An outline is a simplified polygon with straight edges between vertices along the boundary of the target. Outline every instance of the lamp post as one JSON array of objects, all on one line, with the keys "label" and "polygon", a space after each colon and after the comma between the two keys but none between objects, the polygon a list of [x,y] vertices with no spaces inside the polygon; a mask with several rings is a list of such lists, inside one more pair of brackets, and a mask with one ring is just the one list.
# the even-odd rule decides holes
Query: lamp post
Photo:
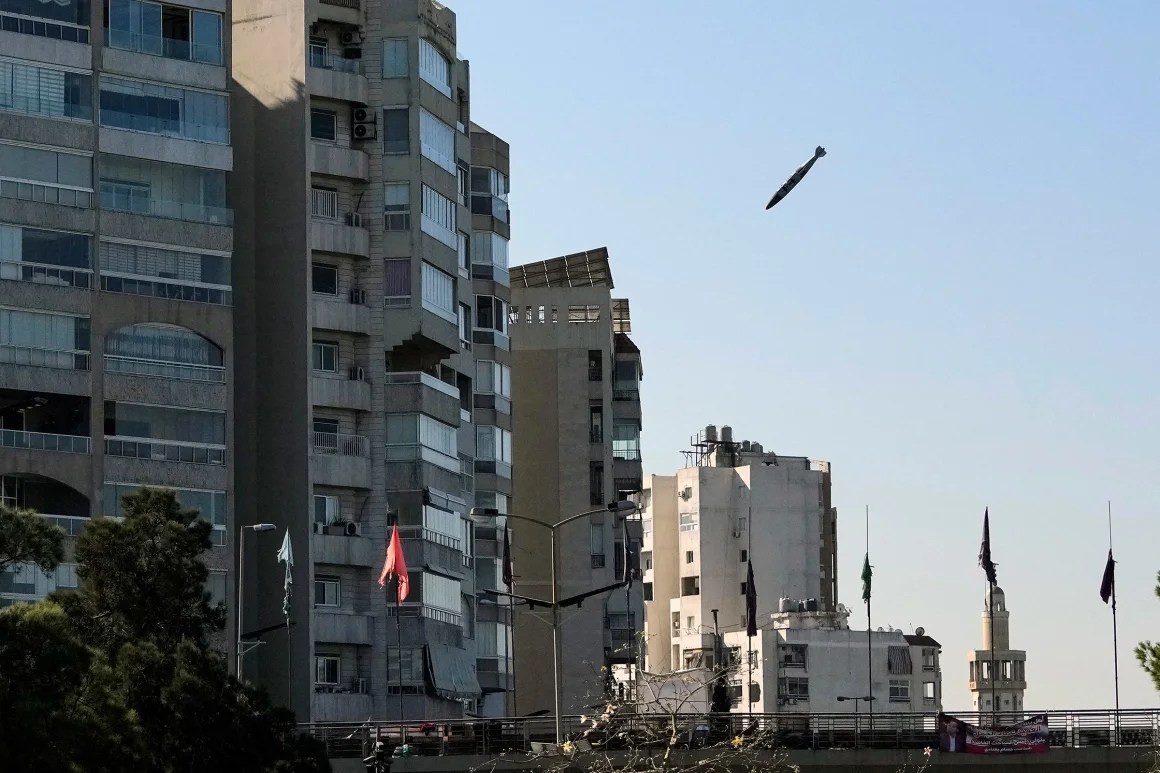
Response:
[{"label": "lamp post", "polygon": [[855,697],[849,696],[837,696],[837,702],[854,701],[855,729],[855,746],[857,746],[857,740],[859,732],[859,702],[864,701],[871,703],[877,699],[873,696],[859,696]]},{"label": "lamp post", "polygon": [[561,692],[560,675],[561,656],[560,643],[560,606],[557,545],[557,533],[561,527],[580,519],[607,512],[620,513],[634,511],[637,507],[636,503],[626,500],[611,502],[603,508],[586,511],[551,524],[532,517],[499,512],[496,508],[472,508],[470,513],[473,519],[488,519],[502,517],[530,523],[549,530],[551,537],[550,563],[551,567],[551,599],[549,605],[552,611],[553,677],[554,693],[555,737],[557,745],[562,742]]},{"label": "lamp post", "polygon": [[276,530],[276,525],[268,523],[251,524],[239,526],[237,591],[236,669],[235,674],[239,681],[243,681],[243,657],[248,650],[244,649],[243,635],[244,573],[245,554],[244,549],[244,536],[247,531],[266,532]]}]

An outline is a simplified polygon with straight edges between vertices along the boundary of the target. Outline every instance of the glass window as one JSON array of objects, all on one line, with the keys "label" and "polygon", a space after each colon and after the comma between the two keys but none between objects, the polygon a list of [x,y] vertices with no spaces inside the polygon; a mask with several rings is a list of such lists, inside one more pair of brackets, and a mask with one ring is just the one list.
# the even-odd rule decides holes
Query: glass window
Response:
[{"label": "glass window", "polygon": [[383,127],[384,153],[391,154],[406,154],[410,152],[409,141],[409,110],[406,106],[398,108],[385,108],[383,112]]},{"label": "glass window", "polygon": [[467,271],[469,267],[471,238],[465,233],[461,231],[458,234],[458,244],[457,248],[458,256],[458,266],[462,275],[467,276]]},{"label": "glass window", "polygon": [[227,95],[170,86],[119,79],[106,76],[100,79],[100,123],[105,126],[219,143],[229,143],[229,122],[228,99]]},{"label": "glass window", "polygon": [[339,683],[340,669],[340,657],[336,655],[316,655],[315,660],[316,670],[315,679],[315,683],[323,685],[336,685]]},{"label": "glass window", "polygon": [[613,423],[613,457],[618,459],[631,460],[637,460],[641,459],[640,446],[640,426],[638,422],[632,421],[622,421]]},{"label": "glass window", "polygon": [[334,576],[316,575],[314,601],[315,606],[337,607],[341,605],[341,589],[340,578]]},{"label": "glass window", "polygon": [[91,237],[83,234],[55,231],[12,225],[0,224],[0,261],[17,263],[22,262],[87,269],[91,267]]},{"label": "glass window", "polygon": [[232,224],[232,213],[229,209],[227,180],[225,171],[112,155],[102,155],[101,180],[101,205],[107,208],[182,220],[227,225]]},{"label": "glass window", "polygon": [[106,482],[103,487],[103,512],[105,516],[124,517],[123,498],[144,488],[151,488],[172,490],[175,494],[178,502],[183,508],[197,511],[200,517],[214,526],[215,532],[212,538],[215,545],[224,545],[228,517],[225,491],[174,488],[166,486],[144,486],[138,483],[128,483]]},{"label": "glass window", "polygon": [[337,342],[329,341],[313,341],[312,346],[312,366],[315,371],[338,373],[339,346]]},{"label": "glass window", "polygon": [[455,613],[457,616],[461,612],[460,587],[460,582],[455,580],[428,572],[422,572],[422,599],[424,604]]},{"label": "glass window", "polygon": [[486,360],[477,360],[476,366],[475,393],[496,394],[507,398],[511,398],[511,368],[507,365]]},{"label": "glass window", "polygon": [[506,334],[508,322],[507,307],[504,301],[490,296],[476,296],[476,328],[495,331]]},{"label": "glass window", "polygon": [[222,30],[223,20],[221,14],[206,11],[194,10],[192,14],[193,18],[193,34],[192,57],[193,61],[219,65],[223,63],[222,44]]},{"label": "glass window", "polygon": [[0,60],[0,109],[58,118],[92,119],[91,78],[89,74],[54,69],[26,62]]},{"label": "glass window", "polygon": [[410,184],[405,182],[389,182],[384,184],[384,196],[385,230],[390,231],[404,231],[410,229]]},{"label": "glass window", "polygon": [[[74,368],[74,354],[89,351],[89,322],[88,318],[19,309],[0,308],[0,361],[28,364],[44,364],[49,366]],[[29,350],[44,350],[43,358],[60,353],[59,363],[53,357],[42,363],[40,359],[25,361],[24,355],[32,356]]]},{"label": "glass window", "polygon": [[403,38],[385,40],[383,46],[383,78],[406,78],[409,72],[408,59],[408,40]]},{"label": "glass window", "polygon": [[454,129],[421,107],[420,112],[420,125],[421,151],[423,155],[451,174],[456,174],[457,170],[455,159],[455,136]]},{"label": "glass window", "polygon": [[339,521],[340,508],[339,497],[331,495],[319,495],[317,494],[313,496],[314,512],[314,522],[319,525],[328,525]]},{"label": "glass window", "polygon": [[394,258],[384,260],[384,293],[386,305],[408,305],[411,294],[411,283],[410,272],[411,260],[407,258]]},{"label": "glass window", "polygon": [[204,337],[187,329],[171,325],[146,323],[121,328],[106,337],[105,352],[108,356],[181,364],[220,367],[224,364],[223,351]]},{"label": "glass window", "polygon": [[422,263],[422,299],[424,308],[451,321],[456,321],[456,302],[455,281],[453,277],[427,262]]},{"label": "glass window", "polygon": [[450,62],[430,41],[420,38],[420,58],[419,67],[420,77],[447,97],[451,96]]},{"label": "glass window", "polygon": [[58,0],[48,3],[37,0],[0,0],[0,11],[83,26],[89,26],[90,6],[88,0]]},{"label": "glass window", "polygon": [[222,14],[138,0],[108,0],[106,18],[108,46],[169,58],[219,65],[223,64],[222,45]]},{"label": "glass window", "polygon": [[512,437],[511,432],[491,425],[476,425],[476,452],[477,458],[502,462],[510,465],[512,461]]},{"label": "glass window", "polygon": [[92,162],[90,156],[55,151],[14,144],[0,144],[0,177],[43,184],[68,186],[92,190]]},{"label": "glass window", "polygon": [[225,445],[225,412],[179,408],[168,406],[105,401],[105,435],[112,436],[175,441],[181,443],[213,445]]},{"label": "glass window", "polygon": [[335,111],[311,108],[311,139],[330,142],[335,142],[337,138],[337,115]]},{"label": "glass window", "polygon": [[508,251],[509,241],[497,233],[490,231],[477,231],[473,233],[471,263],[489,265],[508,269]]},{"label": "glass window", "polygon": [[[98,245],[103,289],[109,291],[209,303],[225,304],[231,301],[231,261],[229,255],[216,255],[104,241]],[[159,281],[143,281],[138,278],[154,278]]]},{"label": "glass window", "polygon": [[[424,685],[424,647],[418,647],[388,647],[388,654],[387,661],[388,667],[387,678],[388,684],[397,686],[401,683],[405,685]],[[413,583],[412,594],[416,590]]]},{"label": "glass window", "polygon": [[910,685],[909,680],[905,680],[891,679],[889,685],[889,700],[892,702],[909,702],[910,698]]},{"label": "glass window", "polygon": [[422,185],[423,228],[424,232],[453,249],[458,249],[457,224],[457,204],[426,185]]},{"label": "glass window", "polygon": [[333,296],[338,294],[338,270],[336,266],[327,264],[317,263],[312,263],[312,293],[331,295]]}]

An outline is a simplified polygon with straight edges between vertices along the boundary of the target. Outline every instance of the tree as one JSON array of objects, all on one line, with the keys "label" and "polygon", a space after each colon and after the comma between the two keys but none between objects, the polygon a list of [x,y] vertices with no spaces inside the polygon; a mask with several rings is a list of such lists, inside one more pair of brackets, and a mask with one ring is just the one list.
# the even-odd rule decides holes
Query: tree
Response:
[{"label": "tree", "polygon": [[[1160,692],[1160,643],[1154,643],[1150,641],[1143,641],[1136,646],[1135,651],[1138,660],[1143,668],[1150,676],[1156,689]],[[1156,595],[1160,598],[1160,572],[1158,572],[1155,590]]]},{"label": "tree", "polygon": [[0,573],[15,565],[26,563],[35,564],[47,573],[55,570],[64,557],[63,542],[65,532],[36,513],[28,510],[18,509],[0,505]]}]

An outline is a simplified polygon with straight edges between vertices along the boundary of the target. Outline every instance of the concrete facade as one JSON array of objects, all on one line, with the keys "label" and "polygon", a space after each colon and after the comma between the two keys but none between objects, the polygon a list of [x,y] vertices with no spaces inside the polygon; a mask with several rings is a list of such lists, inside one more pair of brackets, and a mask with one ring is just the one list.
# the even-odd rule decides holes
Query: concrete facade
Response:
[{"label": "concrete facade", "polygon": [[[632,342],[628,300],[612,298],[613,283],[605,248],[512,268],[511,336],[513,353],[514,451],[518,471],[516,513],[550,524],[638,494],[641,488],[639,440],[640,424],[639,385],[642,375],[640,352]],[[558,573],[561,599],[608,586],[609,590],[562,611],[562,712],[576,714],[602,699],[610,669],[633,668],[639,655],[636,643],[641,626],[641,585],[611,588],[623,578],[625,540],[631,547],[639,544],[635,524],[603,511],[561,527]],[[516,679],[514,712],[520,715],[553,708],[551,627],[545,623],[547,612],[522,608],[517,612],[515,627]],[[549,530],[513,523],[514,593],[545,599],[551,596]],[[627,560],[633,571],[638,568],[635,549]]]},{"label": "concrete facade", "polygon": [[227,604],[230,625],[218,644],[225,650],[233,636],[234,471],[237,454],[232,419],[237,382],[233,297],[233,214],[225,180],[233,164],[228,71],[232,59],[228,0],[166,4],[169,26],[123,28],[127,3],[11,2],[0,8],[0,205],[0,377],[0,490],[5,504],[32,508],[62,526],[70,537],[65,564],[51,577],[27,567],[0,576],[0,606],[77,585],[72,541],[93,517],[118,515],[121,497],[144,486],[176,488],[179,500],[214,524],[213,547],[207,554],[212,598]]},{"label": "concrete facade", "polygon": [[973,710],[984,713],[993,711],[1013,719],[1023,717],[1024,697],[1027,686],[1025,666],[1027,652],[1010,648],[1010,613],[1007,607],[1003,590],[995,585],[993,596],[993,621],[992,616],[992,590],[987,589],[981,620],[982,648],[968,652],[969,680]]},{"label": "concrete facade", "polygon": [[[287,698],[302,721],[461,717],[464,711],[503,711],[502,695],[511,687],[507,616],[477,603],[477,583],[492,587],[496,569],[494,530],[478,541],[467,515],[479,490],[483,505],[505,508],[512,489],[510,390],[479,383],[480,360],[506,369],[508,144],[470,123],[469,65],[457,56],[455,14],[433,0],[238,0],[234,13],[237,158],[233,182],[238,205],[238,334],[244,394],[238,398],[238,430],[254,463],[239,475],[239,502],[244,511],[288,529],[297,548],[292,636],[272,635],[253,657],[253,671],[276,697]],[[282,570],[262,553],[244,557],[257,572],[247,625],[259,629],[281,618]],[[387,541],[397,523],[410,573],[410,595],[400,606],[376,584]],[[479,297],[486,295],[488,329],[483,333]]]}]

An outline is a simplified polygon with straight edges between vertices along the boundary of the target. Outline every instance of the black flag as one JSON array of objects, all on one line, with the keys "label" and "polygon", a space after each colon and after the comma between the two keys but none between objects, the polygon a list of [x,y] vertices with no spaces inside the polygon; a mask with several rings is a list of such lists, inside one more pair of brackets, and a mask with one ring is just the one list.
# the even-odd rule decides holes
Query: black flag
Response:
[{"label": "black flag", "polygon": [[751,560],[747,562],[747,576],[745,593],[746,611],[746,631],[748,637],[756,636],[757,630],[757,597]]},{"label": "black flag", "polygon": [[805,176],[816,162],[820,158],[826,155],[824,147],[818,146],[815,151],[814,156],[802,166],[795,171],[786,182],[772,197],[766,207],[766,210],[770,209],[787,196]]},{"label": "black flag", "polygon": [[504,583],[510,589],[513,583],[514,578],[511,558],[509,531],[508,526],[504,525],[502,565],[502,578]]},{"label": "black flag", "polygon": [[1100,596],[1105,605],[1114,594],[1114,586],[1115,582],[1114,571],[1115,562],[1113,556],[1112,550],[1109,549],[1108,556],[1100,588]]},{"label": "black flag", "polygon": [[985,511],[983,534],[983,538],[979,555],[979,566],[983,568],[988,582],[993,585],[997,583],[996,574],[996,564],[992,561],[989,528],[989,507]]}]

